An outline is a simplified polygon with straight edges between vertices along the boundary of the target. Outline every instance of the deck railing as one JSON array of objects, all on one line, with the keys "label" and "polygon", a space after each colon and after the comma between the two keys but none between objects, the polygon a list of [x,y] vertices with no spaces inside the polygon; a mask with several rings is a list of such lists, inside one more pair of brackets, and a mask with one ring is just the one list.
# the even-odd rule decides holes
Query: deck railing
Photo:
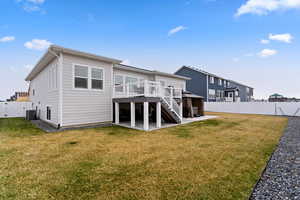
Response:
[{"label": "deck railing", "polygon": [[152,81],[145,80],[143,81],[131,82],[124,85],[120,84],[114,86],[114,98],[119,98],[136,97],[140,96],[151,97],[159,97],[164,98],[162,97],[178,98],[182,98],[182,88],[164,87],[160,82]]}]

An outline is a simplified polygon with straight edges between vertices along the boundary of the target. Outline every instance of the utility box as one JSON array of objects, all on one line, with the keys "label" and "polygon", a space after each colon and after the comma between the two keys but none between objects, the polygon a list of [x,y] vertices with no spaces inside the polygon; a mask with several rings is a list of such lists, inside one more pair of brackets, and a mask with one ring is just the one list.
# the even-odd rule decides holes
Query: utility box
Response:
[{"label": "utility box", "polygon": [[36,120],[36,110],[27,110],[26,113],[26,120]]}]

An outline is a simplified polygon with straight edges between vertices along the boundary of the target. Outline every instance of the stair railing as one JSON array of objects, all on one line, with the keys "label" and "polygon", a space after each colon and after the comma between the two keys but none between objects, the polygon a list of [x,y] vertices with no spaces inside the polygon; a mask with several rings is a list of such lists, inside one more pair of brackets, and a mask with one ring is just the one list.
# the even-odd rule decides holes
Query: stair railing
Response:
[{"label": "stair railing", "polygon": [[[171,111],[182,121],[181,111],[180,113],[181,108],[178,104],[175,98],[181,98],[181,90],[180,93],[177,91],[175,91],[179,89],[175,89],[171,87],[163,87],[161,88],[162,92],[161,95],[163,100],[168,106]],[[176,96],[174,95],[175,93],[176,95]]]}]

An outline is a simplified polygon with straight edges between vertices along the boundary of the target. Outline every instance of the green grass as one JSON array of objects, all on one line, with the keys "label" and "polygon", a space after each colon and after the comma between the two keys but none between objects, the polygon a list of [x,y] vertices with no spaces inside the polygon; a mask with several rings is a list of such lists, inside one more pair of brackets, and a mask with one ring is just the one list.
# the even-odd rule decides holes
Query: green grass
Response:
[{"label": "green grass", "polygon": [[113,127],[73,130],[56,133],[46,134],[22,119],[0,119],[0,200],[20,199],[64,199],[115,199],[119,200],[150,199],[176,199],[180,200],[209,199],[248,199],[252,189],[277,143],[287,122],[286,118],[266,116],[248,115],[220,114],[212,113],[220,117],[217,119],[204,121],[148,132],[139,131],[120,127]]},{"label": "green grass", "polygon": [[39,135],[43,133],[40,129],[36,128],[30,121],[26,121],[22,118],[7,118],[9,119],[4,118],[0,118],[0,137],[6,135],[4,136],[17,137],[23,137],[35,135]]}]

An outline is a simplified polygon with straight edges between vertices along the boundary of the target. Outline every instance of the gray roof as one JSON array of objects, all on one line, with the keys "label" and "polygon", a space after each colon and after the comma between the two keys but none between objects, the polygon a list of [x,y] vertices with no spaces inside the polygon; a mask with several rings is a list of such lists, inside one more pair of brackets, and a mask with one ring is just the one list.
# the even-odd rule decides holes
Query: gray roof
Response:
[{"label": "gray roof", "polygon": [[199,72],[203,74],[205,74],[209,76],[211,76],[222,79],[238,84],[244,86],[248,87],[253,89],[253,87],[237,82],[230,79],[227,79],[217,75],[210,73],[198,68],[189,66],[182,66],[182,67],[178,69],[175,73],[179,71],[183,68],[187,68],[197,72]]},{"label": "gray roof", "polygon": [[182,97],[193,98],[204,99],[204,97],[193,94],[183,94]]},{"label": "gray roof", "polygon": [[115,64],[113,68],[117,68],[141,73],[155,75],[160,75],[175,78],[186,80],[190,80],[190,78],[163,72],[153,70],[148,70],[135,67],[126,65],[120,64],[122,62],[121,60],[105,57],[94,54],[88,53],[59,46],[55,45],[51,45],[46,52],[31,71],[28,75],[25,80],[30,81],[36,77],[52,60],[56,58],[56,56],[60,53],[64,53],[88,58],[98,60]]},{"label": "gray roof", "polygon": [[55,45],[51,45],[46,52],[38,62],[28,75],[25,80],[27,81],[31,81],[37,75],[60,53],[64,53],[93,59],[111,63],[119,63],[123,62],[121,60],[105,57],[94,54],[84,52],[67,48],[62,47]]},{"label": "gray roof", "polygon": [[183,91],[182,95],[183,97],[194,98],[204,99],[204,97],[191,93],[193,92],[187,91]]},{"label": "gray roof", "polygon": [[115,63],[114,68],[119,69],[131,71],[145,74],[152,75],[158,75],[165,76],[173,78],[181,79],[186,80],[190,80],[190,78],[188,77],[172,74],[158,71],[154,70],[149,70],[136,67],[122,64],[116,64]]}]

